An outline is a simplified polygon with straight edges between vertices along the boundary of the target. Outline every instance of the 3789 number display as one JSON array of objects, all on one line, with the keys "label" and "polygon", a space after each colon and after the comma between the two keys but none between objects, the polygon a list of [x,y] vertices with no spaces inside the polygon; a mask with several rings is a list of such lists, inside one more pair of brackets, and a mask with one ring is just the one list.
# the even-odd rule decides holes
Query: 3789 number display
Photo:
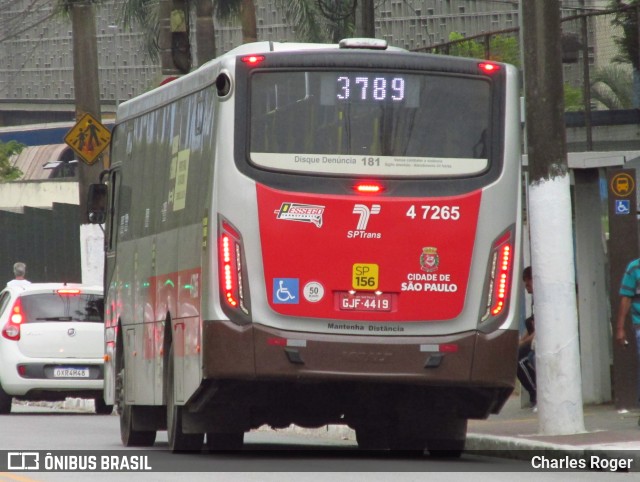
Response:
[{"label": "3789 number display", "polygon": [[343,75],[337,77],[337,89],[336,98],[340,101],[387,102],[400,102],[404,101],[406,96],[405,89],[406,82],[404,78],[399,76],[389,77],[384,77],[365,75],[361,75],[347,76]]}]

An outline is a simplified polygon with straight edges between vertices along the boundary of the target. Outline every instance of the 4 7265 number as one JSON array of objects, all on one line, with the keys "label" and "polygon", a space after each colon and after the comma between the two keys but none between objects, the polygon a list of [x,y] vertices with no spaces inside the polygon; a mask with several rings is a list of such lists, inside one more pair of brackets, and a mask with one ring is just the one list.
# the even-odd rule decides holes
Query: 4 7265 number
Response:
[{"label": "4 7265 number", "polygon": [[435,220],[452,220],[454,221],[459,220],[461,215],[459,206],[451,206],[447,205],[443,206],[425,205],[417,206],[412,204],[407,211],[406,216],[412,219]]}]

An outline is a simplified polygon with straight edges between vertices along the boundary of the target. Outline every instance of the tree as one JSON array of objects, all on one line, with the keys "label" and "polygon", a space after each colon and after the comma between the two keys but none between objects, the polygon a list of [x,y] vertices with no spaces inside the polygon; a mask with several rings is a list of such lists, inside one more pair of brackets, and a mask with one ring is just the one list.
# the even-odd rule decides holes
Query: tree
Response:
[{"label": "tree", "polygon": [[622,29],[622,36],[614,38],[620,50],[620,56],[616,59],[620,62],[629,63],[633,66],[633,96],[632,103],[634,108],[640,108],[640,47],[638,25],[638,20],[640,17],[640,0],[630,0],[626,2],[619,0],[612,0],[611,6],[618,9],[611,24]]},{"label": "tree", "polygon": [[135,23],[140,26],[145,35],[147,52],[152,61],[160,59],[161,71],[166,75],[185,73],[189,71],[192,63],[190,38],[189,11],[194,7],[196,14],[196,36],[198,61],[200,65],[216,57],[215,30],[213,19],[213,0],[128,0],[123,3],[121,13],[124,26],[130,29]]},{"label": "tree", "polygon": [[297,38],[302,41],[317,42],[323,42],[328,39],[329,33],[327,26],[322,22],[317,21],[321,16],[318,6],[315,0],[278,0],[276,5],[284,11],[285,19],[294,26],[294,33]]},{"label": "tree", "polygon": [[564,93],[564,103],[565,111],[570,112],[576,112],[583,111],[584,109],[583,93],[582,88],[574,87],[567,83],[565,83],[563,87]]},{"label": "tree", "polygon": [[508,63],[518,66],[520,65],[520,49],[517,37],[506,35],[492,35],[489,41],[488,56],[487,50],[484,44],[474,39],[465,40],[464,36],[457,32],[450,32],[449,39],[450,44],[448,53],[449,55],[491,60]]},{"label": "tree", "polygon": [[[352,36],[355,30],[356,18],[356,10],[357,0],[316,0],[320,12],[325,21],[327,28],[330,33],[330,41],[336,43],[344,38]],[[374,12],[367,12],[372,16]],[[373,23],[373,18],[368,22]]]},{"label": "tree", "polygon": [[257,39],[257,26],[255,10],[255,5],[252,0],[219,0],[215,2],[215,12],[217,17],[224,20],[230,20],[235,18],[239,19],[242,27],[243,43],[255,42]]},{"label": "tree", "polygon": [[23,173],[11,163],[11,157],[20,153],[26,146],[16,141],[13,140],[6,143],[0,141],[0,182],[11,181],[15,180],[21,177]]},{"label": "tree", "polygon": [[354,2],[356,10],[355,29],[355,33],[356,37],[375,38],[375,11],[374,0],[358,0]]},{"label": "tree", "polygon": [[606,108],[611,110],[618,109],[629,109],[633,108],[633,75],[632,70],[623,65],[609,65],[595,71],[591,77],[591,92],[592,100],[599,102]]},{"label": "tree", "polygon": [[212,0],[196,0],[196,39],[198,58],[198,63],[201,65],[216,57],[216,52],[215,31],[213,17],[214,6]]}]

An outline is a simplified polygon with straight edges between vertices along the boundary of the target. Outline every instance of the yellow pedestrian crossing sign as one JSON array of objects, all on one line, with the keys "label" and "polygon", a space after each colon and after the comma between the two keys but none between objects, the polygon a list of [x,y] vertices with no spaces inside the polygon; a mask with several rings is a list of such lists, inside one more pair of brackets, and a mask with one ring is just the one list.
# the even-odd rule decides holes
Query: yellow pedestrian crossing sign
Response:
[{"label": "yellow pedestrian crossing sign", "polygon": [[92,165],[96,162],[97,158],[109,144],[111,137],[110,131],[90,114],[86,113],[64,137],[65,143],[69,145],[87,165]]}]

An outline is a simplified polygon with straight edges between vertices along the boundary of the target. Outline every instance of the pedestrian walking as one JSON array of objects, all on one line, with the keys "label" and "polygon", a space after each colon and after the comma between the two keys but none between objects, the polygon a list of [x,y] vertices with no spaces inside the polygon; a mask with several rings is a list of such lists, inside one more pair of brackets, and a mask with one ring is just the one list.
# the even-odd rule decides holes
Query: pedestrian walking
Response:
[{"label": "pedestrian walking", "polygon": [[[615,341],[624,348],[630,344],[625,331],[625,324],[627,316],[631,311],[631,319],[634,330],[635,338],[635,347],[638,352],[638,360],[640,365],[640,257],[631,261],[627,266],[624,274],[622,278],[619,293],[620,299],[616,321]],[[637,389],[637,396],[640,394],[640,367],[639,365],[638,375],[638,379],[636,383]],[[640,425],[640,418],[638,422]]]}]

